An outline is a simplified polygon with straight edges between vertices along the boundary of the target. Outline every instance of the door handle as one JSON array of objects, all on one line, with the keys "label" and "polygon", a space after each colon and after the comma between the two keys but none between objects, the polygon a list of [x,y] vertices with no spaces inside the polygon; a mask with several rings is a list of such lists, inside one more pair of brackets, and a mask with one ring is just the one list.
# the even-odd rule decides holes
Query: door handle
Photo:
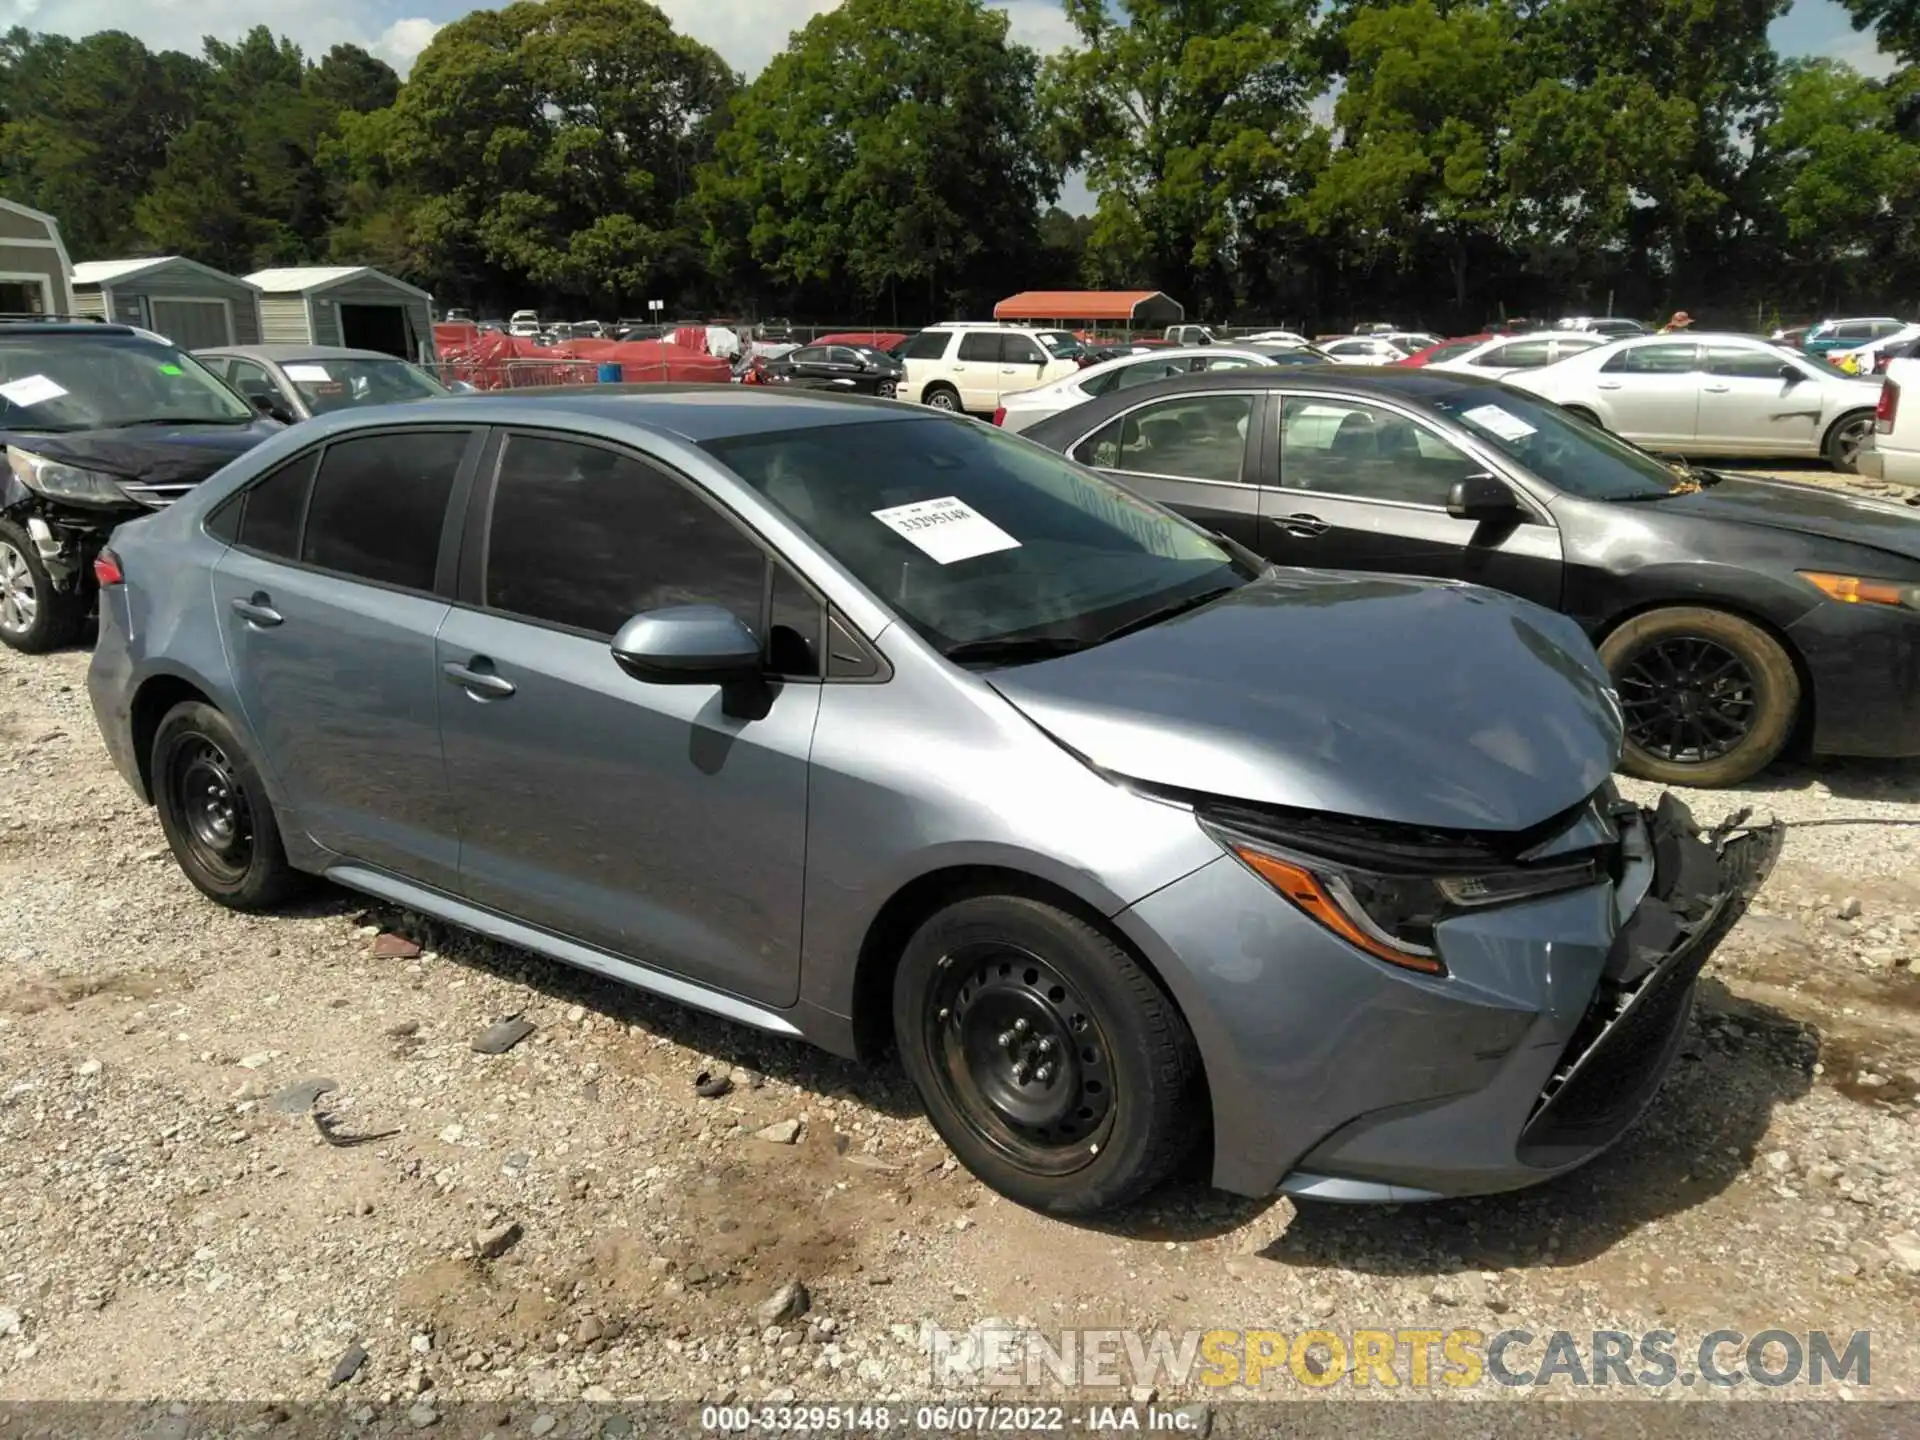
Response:
[{"label": "door handle", "polygon": [[[477,699],[507,698],[516,693],[516,685],[491,671],[483,671],[455,662],[443,663],[443,671],[449,681],[464,688]],[[489,663],[476,656],[474,664]]]},{"label": "door handle", "polygon": [[269,598],[264,592],[256,592],[250,599],[235,599],[231,601],[231,609],[249,624],[258,628],[271,628],[282,624],[284,617],[267,603]]},{"label": "door handle", "polygon": [[1596,388],[1606,390],[1616,390],[1621,388],[1621,382],[1615,381],[1607,381],[1604,380],[1596,382]]},{"label": "door handle", "polygon": [[1314,515],[1302,513],[1293,515],[1272,517],[1288,534],[1297,538],[1316,538],[1326,533],[1331,527],[1329,523]]},{"label": "door handle", "polygon": [[1712,384],[1701,387],[1705,393],[1729,393],[1731,386],[1724,384]]}]

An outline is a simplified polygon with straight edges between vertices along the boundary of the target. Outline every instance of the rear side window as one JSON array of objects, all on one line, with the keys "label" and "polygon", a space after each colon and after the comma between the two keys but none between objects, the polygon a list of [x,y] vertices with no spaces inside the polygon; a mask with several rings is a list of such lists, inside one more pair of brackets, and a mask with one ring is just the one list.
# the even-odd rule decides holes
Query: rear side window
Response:
[{"label": "rear side window", "polygon": [[1709,374],[1722,377],[1757,379],[1772,382],[1782,381],[1782,368],[1789,363],[1776,353],[1736,346],[1714,345],[1708,347],[1705,367]]},{"label": "rear side window", "polygon": [[294,560],[299,552],[300,526],[306,510],[314,476],[320,462],[320,452],[311,452],[283,466],[252,486],[245,494],[237,541],[242,547],[272,556]]},{"label": "rear side window", "polygon": [[433,587],[448,502],[468,444],[468,431],[368,435],[331,444],[324,452],[314,484],[299,557],[310,564],[379,583],[420,590]]},{"label": "rear side window", "polygon": [[1622,351],[1609,358],[1602,367],[1605,372],[1651,374],[1683,374],[1695,370],[1699,347],[1691,341],[1642,345]]},{"label": "rear side window", "polygon": [[928,360],[944,358],[953,332],[931,331],[920,332],[904,343],[896,353],[904,360]]},{"label": "rear side window", "polygon": [[996,332],[973,332],[963,335],[957,359],[964,361],[998,363],[1001,358],[1001,336]]},{"label": "rear side window", "polygon": [[1549,338],[1515,342],[1499,347],[1470,362],[1475,365],[1498,368],[1534,368],[1544,366],[1551,361],[1553,343]]},{"label": "rear side window", "polygon": [[1244,458],[1251,426],[1253,398],[1235,395],[1184,396],[1151,404],[1117,418],[1075,447],[1074,458],[1085,464],[1108,470],[1231,483],[1241,483]]}]

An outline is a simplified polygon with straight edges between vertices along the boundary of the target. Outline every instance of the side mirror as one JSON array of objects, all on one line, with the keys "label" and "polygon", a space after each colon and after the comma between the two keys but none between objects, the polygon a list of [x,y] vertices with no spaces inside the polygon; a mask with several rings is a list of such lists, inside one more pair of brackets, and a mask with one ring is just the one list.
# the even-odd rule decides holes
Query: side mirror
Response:
[{"label": "side mirror", "polygon": [[1779,377],[1790,386],[1796,384],[1804,378],[1797,366],[1789,363],[1782,363],[1779,369]]},{"label": "side mirror", "polygon": [[452,394],[471,394],[478,393],[478,387],[466,380],[453,380],[447,387]]},{"label": "side mirror", "polygon": [[1447,509],[1450,517],[1478,522],[1519,520],[1524,512],[1508,486],[1494,475],[1483,472],[1466,477],[1455,483],[1450,493]]},{"label": "side mirror", "polygon": [[249,392],[246,397],[256,412],[264,416],[289,424],[297,423],[297,418],[285,403],[281,397],[267,390]]},{"label": "side mirror", "polygon": [[712,605],[686,605],[641,612],[624,623],[610,644],[611,653],[624,672],[638,680],[655,684],[727,685],[760,678],[763,671],[762,645],[745,624],[727,609]]}]

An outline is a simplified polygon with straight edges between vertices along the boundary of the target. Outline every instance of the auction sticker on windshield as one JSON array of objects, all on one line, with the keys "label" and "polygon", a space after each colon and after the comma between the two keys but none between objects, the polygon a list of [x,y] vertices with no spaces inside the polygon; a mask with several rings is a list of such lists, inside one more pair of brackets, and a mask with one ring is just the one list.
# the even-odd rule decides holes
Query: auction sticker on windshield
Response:
[{"label": "auction sticker on windshield", "polygon": [[291,380],[297,382],[328,382],[332,377],[324,366],[316,364],[289,364],[284,367],[286,376]]},{"label": "auction sticker on windshield", "polygon": [[1517,442],[1536,433],[1536,428],[1497,405],[1487,404],[1462,412],[1462,419],[1475,423],[1503,439]]},{"label": "auction sticker on windshield", "polygon": [[42,375],[32,375],[4,384],[0,384],[0,396],[17,406],[28,407],[61,397],[69,393],[64,387]]},{"label": "auction sticker on windshield", "polygon": [[1019,541],[956,497],[951,496],[873,511],[873,516],[943,565],[1021,546]]}]

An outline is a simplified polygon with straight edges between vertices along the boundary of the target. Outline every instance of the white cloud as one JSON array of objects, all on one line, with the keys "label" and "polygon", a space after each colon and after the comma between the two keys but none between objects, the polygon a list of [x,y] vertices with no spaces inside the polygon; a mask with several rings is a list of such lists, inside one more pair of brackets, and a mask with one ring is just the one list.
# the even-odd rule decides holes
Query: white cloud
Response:
[{"label": "white cloud", "polygon": [[[790,35],[818,15],[836,8],[841,0],[653,0],[671,18],[676,28],[714,48],[735,68],[751,78],[787,44]],[[1011,38],[1047,54],[1072,42],[1072,31],[1057,0],[1007,0],[994,6],[1011,14]]]},{"label": "white cloud", "polygon": [[394,0],[337,0],[325,5],[288,5],[282,0],[0,0],[0,30],[20,25],[30,29],[79,36],[108,29],[128,31],[154,48],[200,53],[203,36],[232,42],[259,24],[297,43],[311,57],[318,57],[337,43],[355,43],[372,51],[404,73],[436,27],[434,21],[397,17]]},{"label": "white cloud", "polygon": [[1869,78],[1884,79],[1900,67],[1895,58],[1880,50],[1873,33],[1852,34],[1837,40],[1820,52],[1827,57],[1848,65]]},{"label": "white cloud", "polygon": [[419,17],[399,19],[387,27],[370,47],[372,53],[391,64],[402,76],[406,75],[419,55],[443,27],[442,23]]}]

